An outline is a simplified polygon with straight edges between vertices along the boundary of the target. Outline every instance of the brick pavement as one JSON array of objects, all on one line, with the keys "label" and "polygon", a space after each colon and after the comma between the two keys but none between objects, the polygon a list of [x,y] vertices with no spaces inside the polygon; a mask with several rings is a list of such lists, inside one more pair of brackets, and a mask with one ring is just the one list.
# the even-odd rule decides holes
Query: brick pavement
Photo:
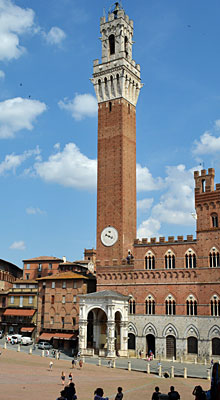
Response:
[{"label": "brick pavement", "polygon": [[[2,354],[0,357],[0,400],[31,400],[44,400],[56,400],[62,387],[60,377],[62,369],[68,376],[72,362],[65,360],[53,360],[54,363],[52,373],[49,369],[50,358],[42,358],[38,356],[26,354],[22,352],[17,352],[10,350],[2,350]],[[106,396],[113,400],[118,385],[122,386],[124,390],[124,400],[130,400],[143,399],[150,400],[155,386],[158,385],[163,393],[167,393],[170,385],[174,385],[181,395],[181,400],[193,399],[192,392],[194,386],[200,384],[205,389],[209,388],[210,383],[206,380],[177,378],[171,379],[159,378],[154,375],[149,375],[139,372],[129,372],[124,370],[110,369],[106,367],[99,367],[95,365],[88,364],[84,364],[82,371],[78,369],[71,370],[73,373],[73,380],[76,385],[78,400],[93,400],[93,393],[96,387],[103,387]]]}]

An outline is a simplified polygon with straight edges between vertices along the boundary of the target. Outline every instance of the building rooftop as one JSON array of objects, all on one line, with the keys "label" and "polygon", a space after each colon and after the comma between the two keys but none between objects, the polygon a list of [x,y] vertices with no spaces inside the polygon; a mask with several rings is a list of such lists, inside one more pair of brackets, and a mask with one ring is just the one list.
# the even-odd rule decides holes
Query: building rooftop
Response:
[{"label": "building rooftop", "polygon": [[23,260],[23,262],[34,261],[58,261],[63,262],[63,259],[51,256],[39,256],[41,257],[32,258]]},{"label": "building rooftop", "polygon": [[66,279],[89,279],[89,278],[80,274],[74,272],[68,271],[66,272],[64,272],[48,276],[40,278],[37,278],[37,281],[53,280]]},{"label": "building rooftop", "polygon": [[118,300],[127,300],[131,297],[130,296],[126,296],[114,291],[109,290],[105,290],[103,291],[91,293],[84,295],[80,295],[81,298],[101,299],[102,298],[112,298]]}]

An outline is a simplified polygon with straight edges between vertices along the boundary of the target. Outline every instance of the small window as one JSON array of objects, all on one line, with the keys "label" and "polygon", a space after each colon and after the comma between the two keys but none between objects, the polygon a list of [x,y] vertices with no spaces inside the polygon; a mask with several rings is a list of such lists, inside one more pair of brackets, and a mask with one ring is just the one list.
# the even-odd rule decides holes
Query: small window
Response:
[{"label": "small window", "polygon": [[116,54],[115,53],[115,37],[113,34],[109,36],[109,47],[110,55]]},{"label": "small window", "polygon": [[33,304],[33,296],[29,296],[28,302],[29,304]]},{"label": "small window", "polygon": [[73,303],[76,303],[77,299],[76,300],[76,296],[73,296]]},{"label": "small window", "polygon": [[202,181],[202,191],[204,194],[206,187],[206,181],[204,178]]},{"label": "small window", "polygon": [[41,272],[42,270],[42,264],[39,264],[38,267],[38,271]]},{"label": "small window", "polygon": [[26,275],[26,280],[29,280],[30,278],[30,274],[28,272]]},{"label": "small window", "polygon": [[62,288],[65,289],[66,287],[66,281],[63,281],[62,284]]},{"label": "small window", "polygon": [[23,296],[20,296],[19,301],[19,307],[23,307]]},{"label": "small window", "polygon": [[76,289],[77,287],[77,282],[75,280],[73,283],[73,288]]},{"label": "small window", "polygon": [[62,329],[63,329],[65,324],[65,320],[64,317],[61,317],[61,319]]},{"label": "small window", "polygon": [[126,59],[128,56],[128,40],[127,36],[125,36],[124,41],[124,48]]},{"label": "small window", "polygon": [[128,114],[130,114],[130,104],[128,104]]},{"label": "small window", "polygon": [[49,270],[52,270],[52,263],[49,263]]},{"label": "small window", "polygon": [[51,286],[52,289],[55,289],[55,281],[52,281]]},{"label": "small window", "polygon": [[26,269],[30,270],[28,269],[30,269],[30,264],[27,264]]},{"label": "small window", "polygon": [[42,304],[45,304],[45,296],[43,294],[42,299]]},{"label": "small window", "polygon": [[109,102],[109,112],[113,111],[112,110],[112,102]]},{"label": "small window", "polygon": [[14,304],[14,296],[11,296],[10,299],[10,304]]},{"label": "small window", "polygon": [[55,296],[53,295],[51,295],[51,304],[54,304],[55,300]]},{"label": "small window", "polygon": [[62,304],[65,304],[65,296],[66,295],[62,296]]},{"label": "small window", "polygon": [[136,304],[134,299],[133,298],[129,300],[129,314],[135,314],[136,312]]},{"label": "small window", "polygon": [[218,215],[216,214],[212,214],[211,218],[212,216],[212,226],[213,228],[217,228],[218,226]]},{"label": "small window", "polygon": [[3,297],[2,300],[2,306],[3,308],[6,307],[6,297]]},{"label": "small window", "polygon": [[76,318],[74,316],[72,319],[72,325],[75,326],[76,324]]},{"label": "small window", "polygon": [[54,323],[54,317],[52,315],[50,318],[50,325],[53,325]]}]

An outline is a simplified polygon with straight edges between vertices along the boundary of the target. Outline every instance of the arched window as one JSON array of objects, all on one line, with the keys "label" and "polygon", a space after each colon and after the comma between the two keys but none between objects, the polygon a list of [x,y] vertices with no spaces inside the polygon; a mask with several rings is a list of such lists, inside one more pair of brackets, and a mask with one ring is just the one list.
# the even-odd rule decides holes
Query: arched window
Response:
[{"label": "arched window", "polygon": [[212,355],[216,355],[219,356],[220,354],[220,339],[218,338],[213,338],[212,341]]},{"label": "arched window", "polygon": [[151,251],[148,251],[147,255],[145,257],[145,269],[146,269],[150,270],[155,269],[155,257]]},{"label": "arched window", "polygon": [[198,342],[197,338],[193,337],[188,337],[187,340],[187,346],[188,354],[198,354]]},{"label": "arched window", "polygon": [[211,300],[210,304],[211,310],[210,309],[211,313],[211,316],[220,316],[220,301],[218,296],[216,295],[214,295]]},{"label": "arched window", "polygon": [[172,295],[168,295],[168,296],[165,301],[165,314],[168,315],[176,315],[176,303]]},{"label": "arched window", "polygon": [[217,267],[219,267],[220,266],[220,262],[219,251],[214,247],[213,247],[210,252],[209,255],[210,268]]},{"label": "arched window", "polygon": [[136,312],[136,304],[134,298],[132,298],[134,297],[130,298],[129,303],[129,314],[135,314]]},{"label": "arched window", "polygon": [[218,215],[215,213],[214,212],[211,216],[211,225],[213,228],[217,228],[218,226]]},{"label": "arched window", "polygon": [[109,36],[109,49],[110,55],[116,54],[115,53],[115,37],[113,34]]},{"label": "arched window", "polygon": [[126,59],[128,56],[128,40],[127,36],[125,36],[124,41],[124,48]]},{"label": "arched window", "polygon": [[155,302],[154,298],[150,295],[148,295],[145,301],[145,306],[146,308],[145,313],[148,315],[154,315],[155,313]]},{"label": "arched window", "polygon": [[173,252],[171,251],[173,250],[168,250],[166,254],[165,255],[165,268],[168,269],[174,269],[175,267],[175,256]]},{"label": "arched window", "polygon": [[185,267],[188,268],[196,268],[196,255],[192,249],[188,249],[188,250],[185,255]]},{"label": "arched window", "polygon": [[197,302],[194,296],[193,295],[189,295],[186,302],[186,314],[189,316],[193,316],[197,315]]}]

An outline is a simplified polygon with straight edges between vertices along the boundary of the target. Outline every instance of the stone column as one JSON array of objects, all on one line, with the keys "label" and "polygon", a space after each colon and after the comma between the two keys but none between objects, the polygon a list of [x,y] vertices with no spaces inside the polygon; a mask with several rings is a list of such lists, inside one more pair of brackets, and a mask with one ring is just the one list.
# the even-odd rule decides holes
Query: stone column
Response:
[{"label": "stone column", "polygon": [[107,327],[107,357],[109,357],[111,358],[116,356],[115,349],[115,323],[111,321],[110,323],[108,320]]},{"label": "stone column", "polygon": [[86,352],[87,346],[87,319],[86,308],[85,304],[81,304],[80,306],[79,319],[79,351],[80,351],[82,355]]},{"label": "stone column", "polygon": [[122,356],[127,357],[128,353],[128,322],[126,321],[120,323],[120,353],[119,351],[120,356]]}]

